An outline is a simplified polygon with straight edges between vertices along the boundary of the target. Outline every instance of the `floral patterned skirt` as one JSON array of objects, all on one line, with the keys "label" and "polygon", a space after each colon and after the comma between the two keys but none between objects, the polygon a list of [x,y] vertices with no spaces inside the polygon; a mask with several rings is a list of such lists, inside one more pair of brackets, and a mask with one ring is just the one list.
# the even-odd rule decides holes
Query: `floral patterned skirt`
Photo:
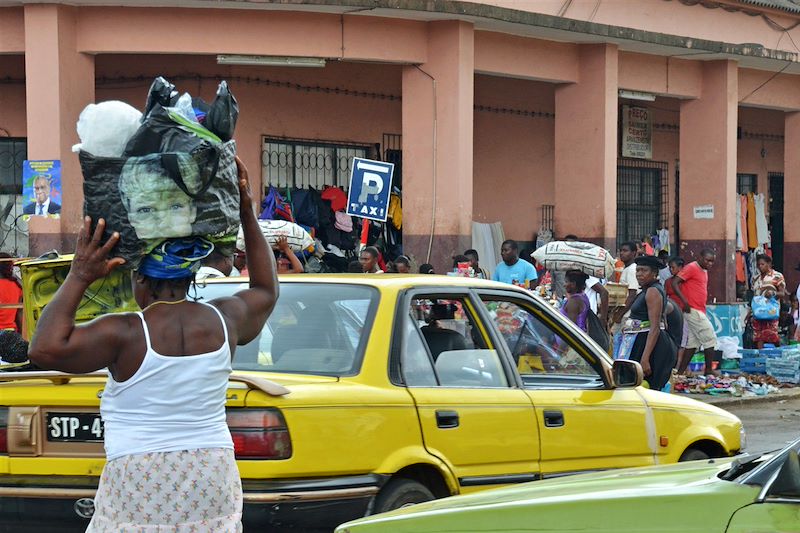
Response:
[{"label": "floral patterned skirt", "polygon": [[139,533],[238,533],[242,531],[241,519],[243,506],[241,483],[232,449],[209,448],[181,451],[138,454],[120,457],[108,462],[103,470],[95,500],[95,512],[86,533],[134,532]]}]

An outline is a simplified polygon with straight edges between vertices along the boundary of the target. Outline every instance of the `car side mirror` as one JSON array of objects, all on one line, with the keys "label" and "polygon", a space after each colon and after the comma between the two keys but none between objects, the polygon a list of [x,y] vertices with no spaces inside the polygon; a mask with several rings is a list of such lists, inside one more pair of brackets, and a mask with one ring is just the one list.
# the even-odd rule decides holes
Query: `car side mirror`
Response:
[{"label": "car side mirror", "polygon": [[636,387],[642,384],[643,380],[643,372],[639,363],[634,361],[619,359],[613,362],[612,373],[614,386],[619,388]]}]

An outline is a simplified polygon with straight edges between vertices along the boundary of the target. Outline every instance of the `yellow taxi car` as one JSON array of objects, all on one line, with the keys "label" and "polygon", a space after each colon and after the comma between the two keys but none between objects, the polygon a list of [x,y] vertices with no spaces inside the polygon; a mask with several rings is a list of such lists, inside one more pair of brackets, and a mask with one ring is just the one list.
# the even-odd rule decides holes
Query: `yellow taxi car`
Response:
[{"label": "yellow taxi car", "polygon": [[[742,424],[734,415],[696,401],[645,389],[637,362],[611,360],[590,339],[545,302],[521,289],[489,281],[441,276],[359,275],[297,275],[282,277],[280,300],[259,338],[237,350],[228,395],[228,418],[244,489],[244,522],[246,530],[293,528],[306,531],[333,527],[348,520],[446,496],[581,472],[733,455],[742,448]],[[106,378],[100,373],[78,377],[23,368],[0,373],[0,521],[43,531],[57,526],[59,531],[84,528],[93,511],[93,497],[104,462],[99,404]],[[68,260],[25,264],[26,319],[31,326],[67,271]],[[94,283],[78,315],[85,320],[100,312],[132,308],[128,284],[121,278]],[[246,280],[225,279],[198,285],[194,298],[206,300],[236,292]]]}]

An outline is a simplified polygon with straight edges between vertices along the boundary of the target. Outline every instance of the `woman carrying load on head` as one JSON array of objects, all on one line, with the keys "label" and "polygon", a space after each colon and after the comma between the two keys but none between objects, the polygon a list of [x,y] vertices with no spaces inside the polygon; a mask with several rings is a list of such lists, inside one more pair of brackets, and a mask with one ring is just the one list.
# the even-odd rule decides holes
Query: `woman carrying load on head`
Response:
[{"label": "woman carrying load on head", "polygon": [[102,474],[95,501],[96,510],[87,531],[241,531],[242,491],[225,414],[226,393],[234,347],[248,343],[260,333],[278,298],[279,290],[274,257],[261,233],[254,214],[246,169],[239,159],[240,214],[246,242],[251,287],[234,295],[204,303],[187,301],[187,294],[201,261],[214,247],[201,238],[166,240],[144,259],[131,277],[135,299],[144,312],[108,314],[80,327],[74,323],[79,302],[89,285],[123,264],[124,259],[107,257],[120,238],[116,232],[104,245],[100,242],[106,222],[100,218],[93,234],[90,220],[87,216],[81,231],[70,273],[42,314],[30,347],[30,361],[44,368],[79,374],[108,367],[109,377],[101,401],[101,414],[105,424],[105,447],[108,460]]},{"label": "woman carrying load on head", "polygon": [[653,390],[661,390],[667,383],[677,360],[677,349],[670,336],[667,332],[665,320],[667,300],[664,290],[658,279],[659,271],[663,266],[660,260],[653,256],[641,256],[635,259],[636,267],[636,278],[641,290],[631,305],[630,316],[623,325],[623,342],[617,358],[628,358],[641,364],[645,378]]}]

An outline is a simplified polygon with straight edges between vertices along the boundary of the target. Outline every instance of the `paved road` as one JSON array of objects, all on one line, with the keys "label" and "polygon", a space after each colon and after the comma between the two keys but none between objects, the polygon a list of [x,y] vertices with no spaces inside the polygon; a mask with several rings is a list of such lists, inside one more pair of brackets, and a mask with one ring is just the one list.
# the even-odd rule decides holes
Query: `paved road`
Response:
[{"label": "paved road", "polygon": [[723,407],[738,416],[743,422],[747,435],[747,452],[754,452],[769,451],[783,447],[786,443],[800,437],[800,397],[795,399],[772,402],[736,405],[727,405]]}]

